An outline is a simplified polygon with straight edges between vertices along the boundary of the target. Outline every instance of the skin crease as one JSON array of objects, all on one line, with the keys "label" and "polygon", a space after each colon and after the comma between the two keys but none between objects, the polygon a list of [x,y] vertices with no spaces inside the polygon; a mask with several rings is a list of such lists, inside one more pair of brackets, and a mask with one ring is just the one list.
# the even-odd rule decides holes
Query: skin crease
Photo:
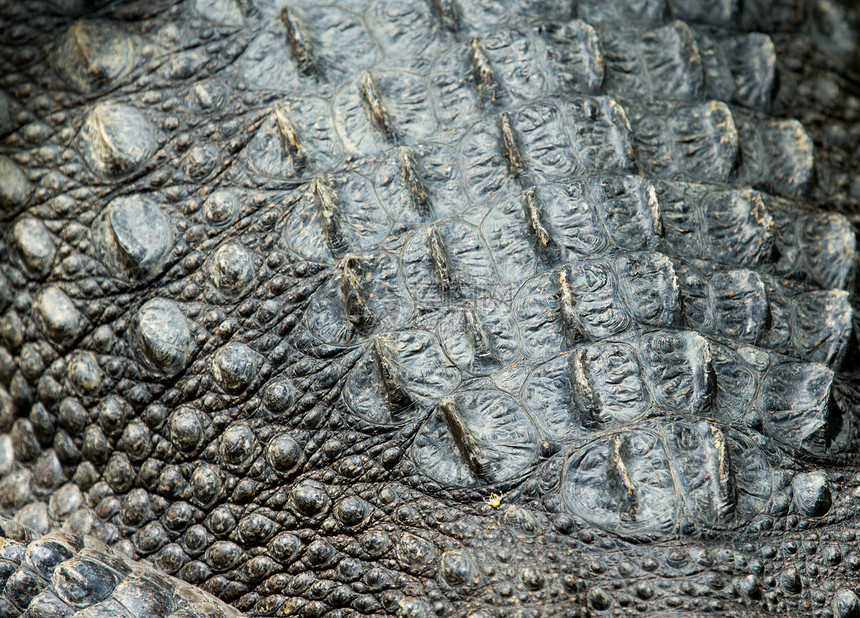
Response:
[{"label": "skin crease", "polygon": [[0,615],[38,617],[371,616],[860,616],[857,429],[856,244],[857,182],[856,9],[827,0],[762,1],[630,0],[531,3],[436,0],[95,2],[28,0],[0,5]]}]

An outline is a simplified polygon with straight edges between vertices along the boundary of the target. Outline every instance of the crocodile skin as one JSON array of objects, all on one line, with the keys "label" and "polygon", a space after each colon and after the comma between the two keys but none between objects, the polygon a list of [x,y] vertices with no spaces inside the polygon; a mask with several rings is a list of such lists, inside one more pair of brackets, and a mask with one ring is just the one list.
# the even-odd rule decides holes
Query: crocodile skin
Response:
[{"label": "crocodile skin", "polygon": [[854,229],[860,204],[855,9],[821,0],[547,0],[135,0],[105,4],[83,0],[25,0],[0,8],[0,616],[227,618],[231,616],[501,616],[682,615],[859,617],[860,582],[857,340],[853,307],[858,256]]}]

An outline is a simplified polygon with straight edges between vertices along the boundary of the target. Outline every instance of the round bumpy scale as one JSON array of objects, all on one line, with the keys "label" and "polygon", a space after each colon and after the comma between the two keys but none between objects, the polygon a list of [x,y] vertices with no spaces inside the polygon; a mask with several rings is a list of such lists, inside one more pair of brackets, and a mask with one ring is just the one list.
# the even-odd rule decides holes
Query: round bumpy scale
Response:
[{"label": "round bumpy scale", "polygon": [[239,343],[229,343],[218,351],[214,356],[211,368],[212,375],[216,383],[228,393],[234,395],[242,393],[256,379],[260,357],[249,346]]},{"label": "round bumpy scale", "polygon": [[96,221],[93,227],[93,239],[102,260],[116,277],[131,279],[147,279],[156,273],[163,265],[172,247],[173,235],[170,222],[156,203],[139,195],[115,198]]},{"label": "round bumpy scale", "polygon": [[241,295],[254,280],[255,270],[253,254],[242,245],[237,243],[229,243],[219,248],[214,254],[209,269],[210,275],[214,284],[224,294],[230,296]]},{"label": "round bumpy scale", "polygon": [[56,250],[55,243],[47,229],[41,221],[28,217],[17,220],[11,230],[11,240],[18,251],[22,261],[30,273],[40,278],[45,276],[52,270]]},{"label": "round bumpy scale", "polygon": [[203,208],[203,213],[208,221],[213,225],[219,227],[227,225],[235,220],[238,212],[238,203],[235,194],[231,191],[222,189],[214,192],[204,201]]},{"label": "round bumpy scale", "polygon": [[187,407],[181,407],[172,413],[168,420],[169,436],[172,444],[181,452],[194,452],[200,446],[204,433],[204,429],[199,414],[194,409]]},{"label": "round bumpy scale", "polygon": [[329,508],[330,502],[329,496],[322,485],[314,481],[303,481],[294,487],[291,493],[291,501],[294,508],[299,514],[308,517],[314,517],[326,512]]},{"label": "round bumpy scale", "polygon": [[265,388],[263,392],[263,402],[266,407],[272,414],[281,415],[291,409],[296,399],[296,389],[288,378],[279,377],[270,381]]},{"label": "round bumpy scale", "polygon": [[187,364],[193,349],[190,327],[188,321],[175,302],[161,298],[156,298],[145,303],[137,312],[132,330],[133,346],[136,351],[136,355],[146,368],[156,374],[175,375]]},{"label": "round bumpy scale", "polygon": [[102,102],[97,104],[87,116],[79,136],[79,141],[81,153],[90,169],[98,175],[107,179],[116,179],[138,170],[150,157],[156,148],[157,136],[156,130],[143,112],[128,105],[110,102]]},{"label": "round bumpy scale", "polygon": [[302,461],[303,455],[302,451],[295,439],[288,434],[283,433],[277,435],[271,439],[266,448],[266,460],[273,469],[280,474],[286,476],[290,474],[296,470]]},{"label": "round bumpy scale", "polygon": [[69,27],[53,56],[53,65],[68,84],[80,92],[93,92],[116,82],[129,72],[135,59],[134,43],[131,37],[117,25],[108,22],[94,21],[77,21]]},{"label": "round bumpy scale", "polygon": [[226,465],[233,468],[242,468],[248,465],[257,450],[257,442],[256,437],[251,429],[242,423],[231,426],[225,430],[220,439],[219,452],[222,462]]},{"label": "round bumpy scale", "polygon": [[34,310],[38,320],[49,339],[60,345],[67,345],[73,342],[79,335],[83,325],[81,316],[72,302],[64,292],[58,286],[49,286],[40,291],[34,304]]},{"label": "round bumpy scale", "polygon": [[32,191],[32,184],[25,175],[22,169],[7,157],[0,156],[0,212],[12,212],[16,209],[26,204]]},{"label": "round bumpy scale", "polygon": [[860,618],[860,599],[856,593],[850,589],[842,588],[835,593],[832,603],[832,608],[836,618]]}]

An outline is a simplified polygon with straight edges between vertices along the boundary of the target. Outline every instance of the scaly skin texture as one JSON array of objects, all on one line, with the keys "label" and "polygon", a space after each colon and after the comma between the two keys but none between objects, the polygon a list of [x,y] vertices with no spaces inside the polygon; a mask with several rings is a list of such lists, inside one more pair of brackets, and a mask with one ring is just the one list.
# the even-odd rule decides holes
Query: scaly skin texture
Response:
[{"label": "scaly skin texture", "polygon": [[27,0],[0,5],[0,510],[0,615],[37,617],[448,616],[724,615],[859,616],[857,357],[853,310],[857,257],[853,223],[859,199],[854,14],[828,0],[580,0],[340,0],[208,0],[91,2]]}]

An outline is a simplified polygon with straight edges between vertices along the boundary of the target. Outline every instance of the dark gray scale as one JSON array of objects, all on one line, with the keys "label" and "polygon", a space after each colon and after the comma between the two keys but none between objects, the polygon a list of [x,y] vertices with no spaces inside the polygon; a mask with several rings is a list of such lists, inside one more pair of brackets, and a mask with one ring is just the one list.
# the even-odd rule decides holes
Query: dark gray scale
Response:
[{"label": "dark gray scale", "polygon": [[633,136],[631,132],[631,126],[624,108],[614,98],[603,96],[601,97],[576,97],[561,101],[559,106],[581,163],[580,170],[598,173],[620,173],[637,171],[637,162],[634,158]]},{"label": "dark gray scale", "polygon": [[[519,181],[510,171],[508,154],[505,150],[499,118],[495,117],[478,123],[470,128],[458,145],[463,188],[471,203],[481,210],[498,201],[508,199],[513,194],[523,189]],[[522,160],[518,149],[510,151],[516,163],[521,164]],[[512,131],[508,136],[508,142],[515,147],[516,141]],[[507,125],[510,129],[510,118]]]},{"label": "dark gray scale", "polygon": [[674,17],[695,23],[717,26],[725,26],[741,9],[741,3],[736,0],[711,0],[703,2],[693,2],[682,0],[667,0],[668,6]]},{"label": "dark gray scale", "polygon": [[574,352],[561,354],[535,366],[523,382],[520,391],[520,398],[524,408],[532,418],[544,437],[558,443],[567,442],[590,433],[595,428],[589,415],[591,409],[589,401],[578,401],[574,383],[575,379],[571,365]]},{"label": "dark gray scale", "polygon": [[218,248],[214,253],[209,265],[209,275],[214,285],[226,299],[235,299],[245,294],[255,280],[256,268],[254,255],[244,244],[237,242],[229,242]]},{"label": "dark gray scale", "polygon": [[568,341],[576,342],[582,339],[602,339],[623,332],[635,323],[660,327],[678,325],[680,317],[677,280],[671,261],[664,255],[656,253],[640,253],[614,259],[584,260],[529,279],[520,288],[511,304],[517,317],[527,356],[535,358],[556,353],[566,349]]},{"label": "dark gray scale", "polygon": [[[653,401],[654,410],[650,415],[672,413],[690,416],[737,419],[744,414],[749,422],[756,418],[762,423],[764,433],[787,447],[819,456],[842,449],[851,429],[829,397],[835,374],[819,363],[801,362],[756,347],[731,345],[690,332],[657,331],[641,335],[626,335],[615,340],[576,347],[570,358],[570,394],[584,418],[581,423],[599,426],[608,422],[610,427],[639,417],[645,409],[642,402]],[[626,396],[646,389],[650,396]],[[620,383],[628,385],[618,391]]]},{"label": "dark gray scale", "polygon": [[317,177],[312,180],[306,190],[298,199],[283,223],[282,238],[288,247],[306,259],[314,261],[331,263],[352,251],[359,251],[377,246],[379,241],[386,235],[391,225],[390,218],[369,180],[362,175],[351,173],[343,176],[330,179]]},{"label": "dark gray scale", "polygon": [[680,422],[670,425],[665,431],[668,454],[674,466],[686,508],[686,515],[694,526],[701,528],[731,528],[748,521],[763,510],[772,494],[771,466],[755,442],[734,429],[706,421],[692,423]]},{"label": "dark gray scale", "polygon": [[0,156],[0,211],[4,216],[14,212],[27,204],[33,191],[33,185],[25,175],[23,170],[12,160],[5,156]]},{"label": "dark gray scale", "polygon": [[802,280],[808,278],[824,288],[851,289],[856,276],[857,262],[857,242],[854,230],[847,218],[842,214],[802,207],[790,201],[766,195],[765,200],[769,211],[773,214],[775,229],[775,245],[779,252],[779,258],[774,267],[777,274]]},{"label": "dark gray scale", "polygon": [[[542,265],[550,266],[564,259],[566,253],[560,243],[571,240],[562,235],[567,228],[576,235],[574,247],[582,254],[591,255],[604,247],[605,241],[600,229],[593,222],[593,214],[585,205],[570,203],[561,189],[549,185],[530,188],[515,197],[502,200],[485,216],[481,226],[481,232],[486,240],[502,280],[517,284]],[[535,232],[540,236],[546,238],[545,249]],[[566,217],[559,222],[558,217]]]},{"label": "dark gray scale", "polygon": [[477,298],[492,289],[498,280],[490,255],[477,230],[472,226],[462,222],[440,222],[426,228],[420,228],[406,240],[401,260],[402,268],[409,291],[415,299],[425,305],[445,304],[449,299],[462,298]]},{"label": "dark gray scale", "polygon": [[678,333],[658,331],[641,336],[636,342],[637,350],[642,360],[644,376],[647,380],[656,403],[660,408],[694,416],[705,416],[713,401],[715,381],[719,378],[714,373],[708,340],[694,333],[682,331]]},{"label": "dark gray scale", "polygon": [[341,144],[327,103],[315,97],[285,98],[275,103],[255,134],[250,140],[242,155],[253,172],[269,179],[307,179],[311,174],[329,172],[343,157]]},{"label": "dark gray scale", "polygon": [[150,372],[155,376],[172,376],[184,369],[190,359],[195,347],[191,325],[177,303],[171,300],[162,298],[154,298],[141,305],[134,317],[128,336],[130,344],[137,360]]},{"label": "dark gray scale", "polygon": [[440,27],[439,20],[428,0],[405,3],[395,0],[379,0],[372,3],[365,13],[368,29],[384,53],[388,64],[412,70],[422,70],[426,68],[427,59],[433,57],[443,45],[451,40],[450,34]]},{"label": "dark gray scale", "polygon": [[304,320],[311,332],[322,342],[339,345],[351,345],[364,340],[375,332],[385,332],[404,324],[412,310],[412,303],[403,285],[395,258],[385,253],[367,253],[363,254],[348,254],[338,262],[332,276],[327,278],[313,295],[304,314]]},{"label": "dark gray scale", "polygon": [[[495,93],[495,98],[508,104],[514,106],[551,94],[558,88],[553,76],[547,71],[546,61],[547,51],[539,40],[533,40],[529,35],[527,30],[513,29],[501,29],[481,38],[481,49],[486,52],[486,64],[492,69]],[[475,60],[472,63],[476,89],[482,97],[481,86],[477,80]],[[470,56],[474,55],[470,48]]]},{"label": "dark gray scale", "polygon": [[401,366],[393,356],[393,351],[384,339],[376,338],[371,343],[372,353],[376,362],[376,367],[382,388],[393,418],[399,418],[401,410],[410,406],[414,401],[409,391],[402,386],[403,378],[401,374]]},{"label": "dark gray scale", "polygon": [[417,144],[433,137],[438,129],[432,105],[432,98],[423,76],[404,70],[381,71],[375,70],[362,72],[353,84],[344,84],[335,95],[333,105],[335,121],[339,137],[347,153],[366,156],[384,153],[390,150],[392,144]]},{"label": "dark gray scale", "polygon": [[676,21],[670,24],[639,32],[624,29],[608,28],[600,30],[599,34],[606,62],[606,92],[618,97],[639,99],[664,98],[687,100],[700,99],[704,88],[704,78],[702,60],[693,32],[684,22]]},{"label": "dark gray scale", "polygon": [[524,471],[536,458],[538,436],[531,422],[513,398],[494,391],[463,391],[441,401],[435,410],[427,419],[416,437],[411,453],[413,460],[425,474],[447,485],[466,487],[480,482],[497,483],[508,480]]},{"label": "dark gray scale", "polygon": [[624,536],[642,540],[680,532],[688,535],[702,529],[709,530],[737,527],[747,522],[764,508],[771,496],[770,464],[753,442],[735,430],[707,421],[679,421],[664,428],[657,425],[645,424],[604,437],[579,450],[568,460],[562,490],[568,508],[595,524]]},{"label": "dark gray scale", "polygon": [[722,263],[769,268],[774,251],[774,245],[780,243],[774,239],[779,230],[775,226],[774,217],[760,193],[748,188],[728,190],[721,187],[689,183],[668,183],[660,182],[655,185],[657,189],[666,251],[672,254]]},{"label": "dark gray scale", "polygon": [[359,360],[345,379],[343,399],[352,412],[375,424],[387,425],[404,423],[434,405],[457,386],[460,380],[460,373],[444,355],[435,337],[424,331],[401,331],[390,335],[378,336],[372,339]]},{"label": "dark gray scale", "polygon": [[789,331],[789,343],[782,348],[770,343],[775,348],[789,351],[793,349],[798,350],[802,358],[819,362],[835,370],[840,370],[843,359],[848,351],[853,328],[854,311],[851,305],[848,292],[841,290],[824,290],[800,291],[793,296],[786,292],[792,287],[786,284],[781,290],[776,284],[772,286],[780,291],[769,292],[769,299],[772,298],[772,315],[778,314],[773,307],[778,306],[781,312],[773,322],[785,320],[789,326],[783,330]]},{"label": "dark gray scale", "polygon": [[57,251],[56,242],[49,231],[40,220],[30,217],[23,217],[14,222],[8,234],[9,244],[13,250],[13,253],[23,266],[28,275],[36,279],[41,279],[48,275],[54,264]]},{"label": "dark gray scale", "polygon": [[582,423],[594,429],[617,426],[640,417],[653,405],[656,415],[669,413],[698,416],[706,416],[715,395],[715,381],[709,343],[703,337],[688,331],[672,332],[659,331],[639,336],[631,336],[620,340],[585,345],[575,348],[569,358],[570,367],[571,395],[583,417]]},{"label": "dark gray scale", "polygon": [[[514,281],[520,281],[542,263],[549,265],[574,259],[627,250],[651,249],[658,246],[661,229],[658,201],[653,186],[640,178],[595,176],[587,180],[539,184],[526,190],[520,197],[501,202],[485,217],[482,228],[502,277]],[[535,230],[543,230],[537,235],[551,239],[546,248],[537,239]]]},{"label": "dark gray scale", "polygon": [[793,118],[777,119],[756,117],[751,114],[736,111],[734,115],[737,123],[740,164],[738,168],[738,180],[777,195],[788,197],[798,197],[805,194],[814,181],[814,147],[812,139],[799,121]]},{"label": "dark gray scale", "polygon": [[475,375],[491,375],[516,361],[520,354],[520,345],[513,316],[510,310],[506,305],[493,300],[481,299],[453,309],[442,317],[437,327],[437,333],[447,355],[462,371]]},{"label": "dark gray scale", "polygon": [[700,331],[770,348],[838,368],[846,351],[852,328],[852,312],[847,292],[840,290],[820,290],[795,282],[782,280],[748,270],[718,270],[704,264],[682,264],[676,261],[675,266],[678,273],[684,307],[684,319],[687,325]]},{"label": "dark gray scale", "polygon": [[94,223],[91,235],[98,255],[114,277],[132,280],[146,280],[158,273],[166,262],[174,242],[174,233],[169,219],[155,202],[141,195],[118,197],[111,201]]},{"label": "dark gray scale", "polygon": [[598,177],[591,178],[587,183],[577,182],[571,183],[578,201],[588,201],[596,205],[596,210],[610,240],[621,250],[641,250],[656,249],[663,234],[662,214],[656,191],[652,184],[640,178],[631,176],[605,177]]},{"label": "dark gray scale", "polygon": [[840,411],[832,402],[831,395],[834,378],[834,373],[823,365],[784,361],[770,367],[762,376],[762,392],[758,401],[765,430],[772,437],[790,449],[795,449],[814,456],[823,457],[832,452],[838,452],[844,449],[851,432],[850,419],[842,418]]},{"label": "dark gray scale", "polygon": [[578,10],[580,17],[592,24],[658,23],[664,21],[668,13],[668,8],[665,0],[625,0],[615,3],[602,2],[598,0],[585,0],[579,3]]},{"label": "dark gray scale", "polygon": [[53,52],[51,62],[63,79],[76,90],[83,93],[90,93],[102,90],[118,82],[130,72],[139,59],[138,52],[139,42],[118,24],[105,21],[80,20],[72,23]]},{"label": "dark gray scale", "polygon": [[[582,171],[584,166],[578,158],[576,145],[568,135],[562,115],[557,106],[548,102],[540,102],[531,104],[511,114],[510,121],[511,138],[506,137],[505,125],[500,125],[502,143],[509,168],[514,175],[519,174],[526,169],[540,179],[555,180],[568,177]],[[511,147],[517,154],[508,152]],[[509,139],[515,146],[507,145]]]},{"label": "dark gray scale", "polygon": [[635,419],[649,409],[650,397],[649,392],[641,376],[641,371],[635,349],[627,343],[601,343],[578,348],[569,355],[569,377],[572,399],[580,413],[582,425],[592,429],[611,427]]},{"label": "dark gray scale", "polygon": [[[684,308],[684,320],[687,326],[705,333],[719,334],[739,341],[753,344],[763,341],[771,318],[769,300],[764,282],[756,272],[747,270],[736,270],[714,271],[709,268],[706,275],[692,266],[676,262]],[[732,313],[725,313],[729,309]]]},{"label": "dark gray scale", "polygon": [[598,38],[593,28],[584,22],[574,20],[566,23],[542,23],[531,30],[501,29],[483,37],[470,39],[468,44],[451,47],[434,60],[430,81],[438,116],[442,122],[444,131],[454,127],[464,127],[482,114],[482,110],[492,102],[514,107],[559,93],[584,94],[598,93],[603,80],[604,68]]},{"label": "dark gray scale", "polygon": [[643,174],[660,179],[714,182],[728,182],[737,168],[741,156],[739,134],[732,112],[726,104],[720,101],[709,101],[690,105],[671,105],[663,102],[648,105],[628,103],[625,107],[632,126],[637,160]]},{"label": "dark gray scale", "polygon": [[[831,396],[835,373],[820,363],[797,361],[791,358],[750,346],[735,347],[711,339],[715,375],[718,392],[716,402],[720,415],[736,416],[741,412],[745,413],[747,422],[759,422],[764,433],[783,445],[789,453],[801,451],[810,455],[820,457],[844,450],[852,430],[851,425]],[[740,401],[749,402],[745,410],[733,410]]]},{"label": "dark gray scale", "polygon": [[570,20],[566,22],[552,22],[540,24],[537,28],[540,38],[546,42],[546,62],[549,66],[548,77],[556,82],[552,86],[553,91],[568,92],[575,94],[598,94],[605,80],[605,59],[602,51],[598,34],[590,24],[580,20]]},{"label": "dark gray scale", "polygon": [[574,513],[600,527],[624,536],[647,539],[657,535],[671,533],[677,526],[678,495],[674,484],[669,460],[659,435],[649,431],[634,430],[608,436],[597,440],[574,454],[567,462],[562,487],[562,495],[568,508]]},{"label": "dark gray scale", "polygon": [[719,37],[713,37],[703,31],[697,30],[695,35],[705,73],[705,92],[708,97],[731,102],[751,108],[766,110],[770,107],[777,80],[777,56],[773,41],[769,35],[759,32]]},{"label": "dark gray scale", "polygon": [[458,155],[452,148],[435,143],[426,143],[413,146],[401,146],[389,153],[376,166],[373,173],[373,184],[380,201],[395,221],[417,223],[435,218],[444,219],[454,218],[466,208],[467,204],[463,199],[464,190],[461,186],[458,171]]},{"label": "dark gray scale", "polygon": [[359,15],[345,8],[334,6],[295,2],[283,6],[249,43],[240,60],[241,75],[257,89],[286,91],[293,95],[305,96],[315,94],[328,99],[335,87],[346,79],[353,78],[379,60],[379,49],[365,28]]},{"label": "dark gray scale", "polygon": [[235,342],[230,342],[214,354],[210,372],[216,384],[226,392],[232,395],[238,395],[244,392],[257,381],[257,377],[264,363],[264,359],[246,344]]},{"label": "dark gray scale", "polygon": [[664,326],[681,324],[681,303],[678,292],[678,282],[672,261],[665,255],[658,253],[643,253],[624,254],[614,260],[614,268],[619,278],[619,288],[631,315],[639,324],[651,326]]},{"label": "dark gray scale", "polygon": [[156,7],[139,0],[95,8],[79,0],[40,2],[0,3],[2,73],[0,187],[0,407],[0,507],[16,521],[0,519],[0,615],[197,618],[233,615],[493,615],[503,606],[524,613],[851,615],[860,605],[852,585],[854,400],[851,305],[857,257],[851,218],[819,208],[852,212],[854,12],[829,0],[547,0],[331,0],[187,0]]},{"label": "dark gray scale", "polygon": [[50,340],[61,346],[67,346],[74,342],[85,328],[84,319],[71,299],[57,286],[52,285],[41,289],[33,304],[35,316],[43,331]]},{"label": "dark gray scale", "polygon": [[98,176],[108,181],[116,181],[139,170],[150,160],[156,149],[160,138],[159,133],[145,112],[123,103],[104,101],[95,105],[87,115],[79,133],[79,146],[80,152],[90,170]]}]

